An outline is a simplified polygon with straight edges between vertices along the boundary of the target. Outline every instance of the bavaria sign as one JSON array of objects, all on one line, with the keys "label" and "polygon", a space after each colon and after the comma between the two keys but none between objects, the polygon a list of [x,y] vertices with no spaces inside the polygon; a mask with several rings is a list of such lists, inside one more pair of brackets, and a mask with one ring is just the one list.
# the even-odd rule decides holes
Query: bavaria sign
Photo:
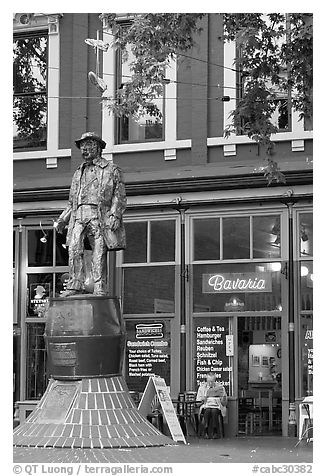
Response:
[{"label": "bavaria sign", "polygon": [[246,293],[253,292],[272,292],[272,284],[271,273],[265,272],[267,273],[225,273],[203,274],[202,279],[202,293],[227,293],[242,292]]}]

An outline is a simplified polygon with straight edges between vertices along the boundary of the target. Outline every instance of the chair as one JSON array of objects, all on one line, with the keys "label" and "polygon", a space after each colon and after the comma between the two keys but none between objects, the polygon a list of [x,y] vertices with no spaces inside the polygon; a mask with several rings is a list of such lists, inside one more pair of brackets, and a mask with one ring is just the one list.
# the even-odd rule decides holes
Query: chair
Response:
[{"label": "chair", "polygon": [[[200,437],[204,436],[204,432],[205,428],[204,423],[204,413],[207,409],[203,409],[199,415],[198,420],[198,430],[197,432],[199,437]],[[217,432],[218,430],[218,435],[220,438],[224,438],[225,433],[224,432],[224,420],[222,414],[220,410],[218,410],[218,425]]]},{"label": "chair", "polygon": [[238,432],[247,435],[252,435],[256,433],[262,433],[263,426],[262,409],[259,401],[259,397],[257,395],[254,397],[252,396],[239,398],[239,428]]}]

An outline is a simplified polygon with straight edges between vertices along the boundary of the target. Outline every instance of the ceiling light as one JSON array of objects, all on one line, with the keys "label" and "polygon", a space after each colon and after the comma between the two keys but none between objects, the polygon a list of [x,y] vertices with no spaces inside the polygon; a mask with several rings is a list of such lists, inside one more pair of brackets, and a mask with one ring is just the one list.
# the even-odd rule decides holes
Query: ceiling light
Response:
[{"label": "ceiling light", "polygon": [[309,273],[309,268],[308,270],[307,266],[301,266],[301,276],[303,277],[308,275]]}]

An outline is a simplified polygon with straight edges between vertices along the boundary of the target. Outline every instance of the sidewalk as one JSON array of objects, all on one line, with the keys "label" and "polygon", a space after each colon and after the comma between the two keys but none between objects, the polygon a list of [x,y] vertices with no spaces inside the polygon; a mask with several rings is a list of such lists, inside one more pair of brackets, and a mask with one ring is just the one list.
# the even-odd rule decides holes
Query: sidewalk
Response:
[{"label": "sidewalk", "polygon": [[118,449],[96,449],[22,448],[14,448],[13,457],[13,463],[150,463],[313,463],[313,444],[302,441],[296,448],[297,438],[263,436],[265,437],[242,437],[213,440],[190,438],[187,445],[182,444],[161,447]]}]

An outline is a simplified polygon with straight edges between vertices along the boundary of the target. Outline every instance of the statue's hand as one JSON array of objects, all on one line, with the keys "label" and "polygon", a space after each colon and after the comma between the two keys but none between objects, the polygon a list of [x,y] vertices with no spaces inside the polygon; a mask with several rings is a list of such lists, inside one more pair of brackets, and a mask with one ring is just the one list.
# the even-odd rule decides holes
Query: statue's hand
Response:
[{"label": "statue's hand", "polygon": [[54,222],[54,225],[53,225],[57,232],[61,234],[63,233],[65,227],[65,223],[63,221],[59,219],[58,221]]},{"label": "statue's hand", "polygon": [[113,215],[111,215],[108,220],[108,225],[111,231],[116,231],[118,228],[120,224],[120,219]]}]

